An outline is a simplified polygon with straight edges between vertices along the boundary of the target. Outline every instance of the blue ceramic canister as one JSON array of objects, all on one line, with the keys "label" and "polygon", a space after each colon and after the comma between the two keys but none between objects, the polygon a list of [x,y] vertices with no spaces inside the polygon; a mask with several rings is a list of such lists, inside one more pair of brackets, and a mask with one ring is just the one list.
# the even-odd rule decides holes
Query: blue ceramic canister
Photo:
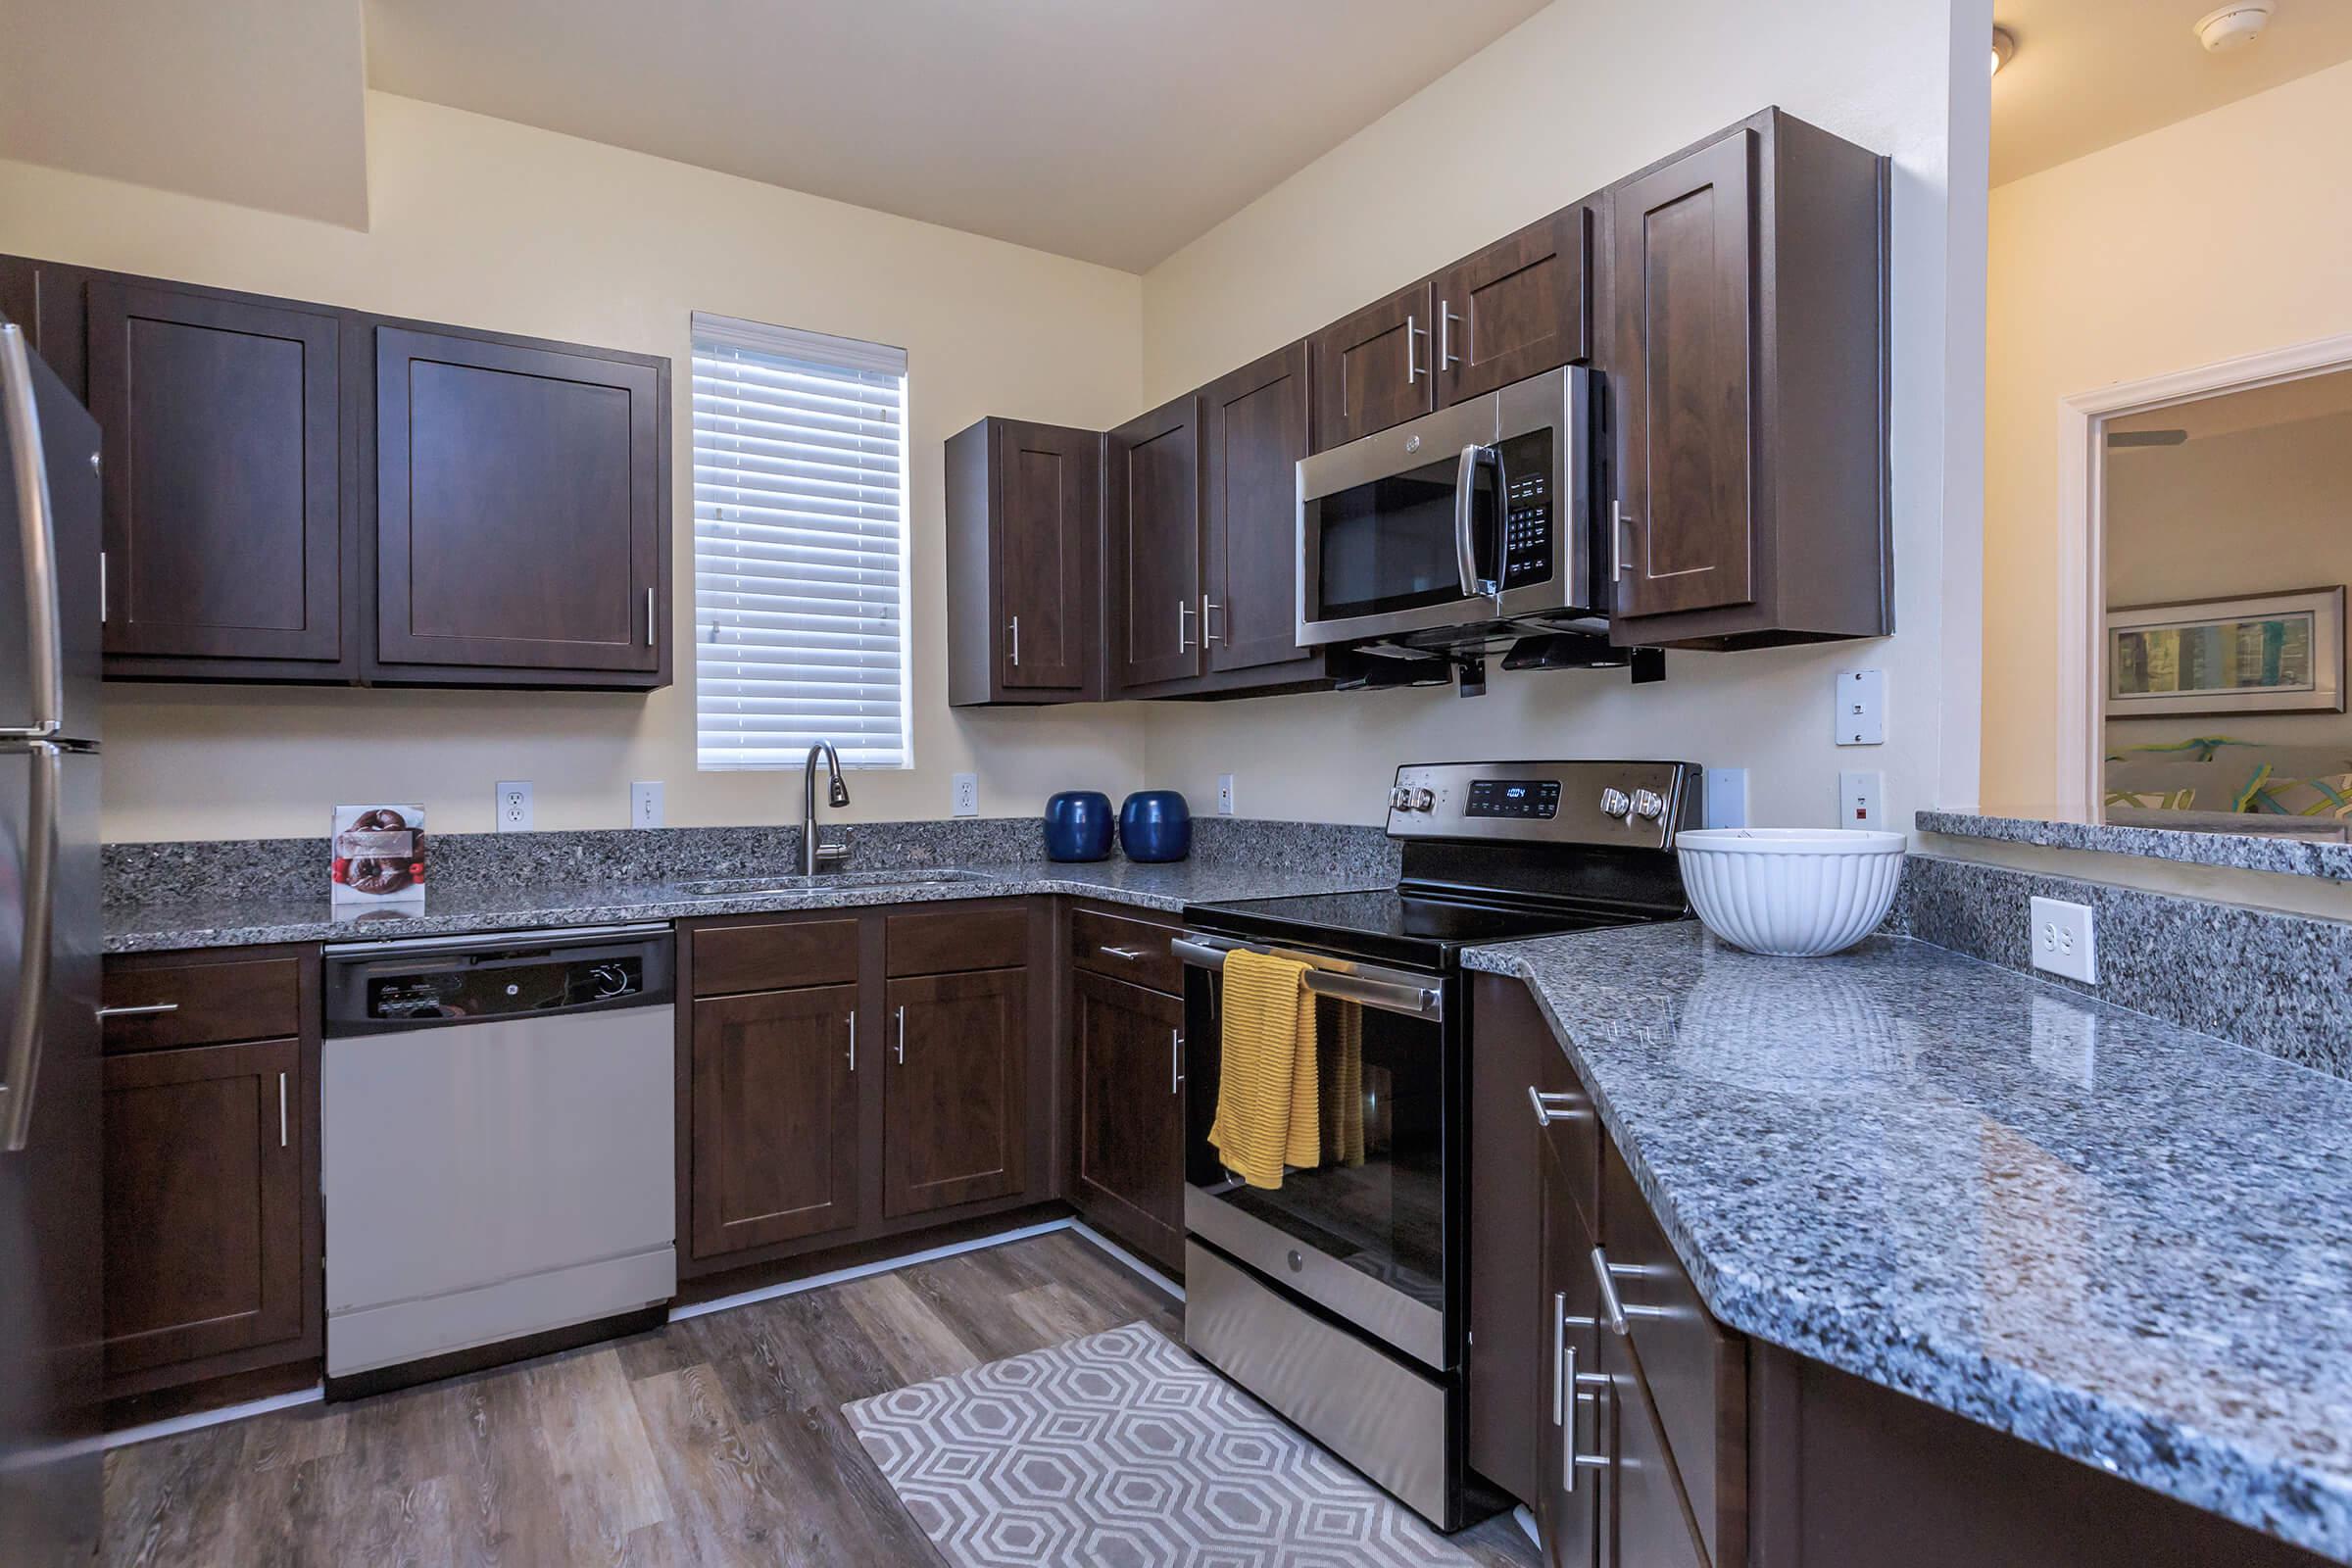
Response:
[{"label": "blue ceramic canister", "polygon": [[1044,827],[1048,858],[1056,861],[1096,861],[1107,858],[1112,848],[1114,820],[1108,795],[1096,791],[1067,791],[1054,794],[1046,805]]},{"label": "blue ceramic canister", "polygon": [[1121,845],[1127,859],[1143,862],[1163,862],[1184,859],[1190,853],[1192,823],[1188,804],[1179,791],[1152,790],[1129,795],[1121,809],[1119,823]]}]

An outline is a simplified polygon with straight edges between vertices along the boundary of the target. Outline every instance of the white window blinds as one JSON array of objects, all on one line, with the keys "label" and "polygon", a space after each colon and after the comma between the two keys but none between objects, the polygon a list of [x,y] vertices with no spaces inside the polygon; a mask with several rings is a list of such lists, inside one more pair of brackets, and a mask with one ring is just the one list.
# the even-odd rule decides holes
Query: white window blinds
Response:
[{"label": "white window blinds", "polygon": [[905,616],[906,546],[905,350],[699,313],[693,316],[693,367],[698,764],[704,770],[799,766],[815,740],[834,741],[845,767],[910,766]]}]

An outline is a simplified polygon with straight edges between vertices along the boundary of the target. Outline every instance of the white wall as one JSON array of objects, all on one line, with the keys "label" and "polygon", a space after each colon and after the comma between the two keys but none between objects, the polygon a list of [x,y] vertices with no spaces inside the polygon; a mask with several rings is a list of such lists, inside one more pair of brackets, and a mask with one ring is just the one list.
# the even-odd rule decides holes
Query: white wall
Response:
[{"label": "white wall", "polygon": [[[1153,781],[1210,801],[1217,772],[1235,771],[1244,813],[1379,820],[1384,784],[1398,761],[1470,758],[1664,756],[1750,768],[1751,819],[1779,823],[1831,822],[1840,765],[1886,771],[1889,824],[1907,828],[1914,808],[1974,801],[1981,448],[1975,391],[1981,364],[1986,0],[1817,0],[1798,8],[1720,0],[1667,0],[1642,6],[1560,0],[1146,275],[1143,302],[1147,402],[1171,396],[1771,103],[1893,159],[1894,544],[1898,633],[1886,641],[1730,655],[1672,654],[1666,685],[1630,689],[1623,671],[1493,675],[1490,696],[1464,701],[1439,690],[1331,694],[1152,710],[1148,770]],[[1857,665],[1886,670],[1892,710],[1885,748],[1842,752],[1830,743],[1834,673]]]},{"label": "white wall", "polygon": [[[0,162],[0,251],[665,356],[673,360],[675,625],[692,623],[689,314],[698,309],[899,344],[909,350],[914,769],[856,776],[852,819],[947,815],[951,771],[978,771],[985,815],[1034,813],[1054,789],[1085,785],[1118,792],[1141,785],[1141,720],[1130,708],[1012,713],[951,711],[945,704],[943,441],[987,413],[1091,425],[1120,421],[1140,408],[1140,280],[1128,273],[408,99],[368,95],[372,226],[365,232],[27,165]],[[336,801],[416,798],[445,830],[487,830],[496,780],[532,779],[539,827],[623,826],[630,779],[662,778],[672,825],[798,819],[798,775],[695,772],[691,648],[679,645],[677,684],[652,695],[109,685],[104,832],[110,840],[320,833]]]},{"label": "white wall", "polygon": [[2051,676],[2057,649],[2058,411],[2062,400],[2095,389],[2352,331],[2352,202],[2344,195],[2352,158],[2352,64],[2341,65],[2001,187],[1991,198],[1984,648],[1985,801],[2029,807],[2056,799],[2057,709]]}]

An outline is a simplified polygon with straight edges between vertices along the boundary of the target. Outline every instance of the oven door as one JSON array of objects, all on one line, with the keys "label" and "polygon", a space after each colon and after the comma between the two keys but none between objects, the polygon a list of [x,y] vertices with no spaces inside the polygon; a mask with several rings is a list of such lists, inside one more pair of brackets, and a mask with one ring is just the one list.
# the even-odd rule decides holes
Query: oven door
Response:
[{"label": "oven door", "polygon": [[1209,1139],[1220,1090],[1222,1047],[1222,963],[1238,942],[1189,932],[1173,946],[1186,964],[1186,1037],[1209,1046],[1188,1052],[1185,1210],[1187,1232],[1412,1359],[1442,1373],[1460,1364],[1459,1291],[1464,1222],[1456,1131],[1462,1124],[1461,1064],[1452,1016],[1459,1008],[1458,986],[1434,972],[1381,968],[1286,949],[1274,950],[1313,965],[1308,983],[1318,1008],[1318,1080],[1322,1093],[1320,1163],[1287,1171],[1277,1190],[1251,1188],[1225,1168]]}]

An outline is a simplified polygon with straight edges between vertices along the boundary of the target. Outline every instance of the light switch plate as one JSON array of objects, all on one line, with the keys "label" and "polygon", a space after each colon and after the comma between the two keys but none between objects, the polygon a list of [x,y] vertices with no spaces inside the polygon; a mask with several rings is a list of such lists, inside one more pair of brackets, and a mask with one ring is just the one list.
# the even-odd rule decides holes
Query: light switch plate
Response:
[{"label": "light switch plate", "polygon": [[1884,774],[1877,770],[1842,770],[1838,776],[1839,808],[1838,824],[1841,828],[1874,830],[1882,827],[1883,811]]},{"label": "light switch plate", "polygon": [[2030,901],[2032,956],[2035,967],[2088,984],[2097,984],[2094,915],[2090,906],[2034,896]]},{"label": "light switch plate", "polygon": [[495,785],[494,805],[496,832],[529,832],[533,825],[533,808],[532,786],[529,781],[502,781]]},{"label": "light switch plate", "polygon": [[978,786],[976,773],[954,773],[952,781],[952,814],[957,817],[969,817],[978,815]]},{"label": "light switch plate", "polygon": [[633,781],[630,787],[630,827],[640,829],[661,828],[663,824],[663,786],[662,781]]},{"label": "light switch plate", "polygon": [[1704,826],[1708,828],[1742,828],[1748,826],[1748,769],[1742,768],[1707,768],[1702,775]]},{"label": "light switch plate", "polygon": [[1235,814],[1235,775],[1231,773],[1222,773],[1217,776],[1217,814],[1230,816]]},{"label": "light switch plate", "polygon": [[1880,669],[1838,671],[1836,681],[1835,742],[1840,746],[1877,745],[1885,742],[1885,675]]}]

